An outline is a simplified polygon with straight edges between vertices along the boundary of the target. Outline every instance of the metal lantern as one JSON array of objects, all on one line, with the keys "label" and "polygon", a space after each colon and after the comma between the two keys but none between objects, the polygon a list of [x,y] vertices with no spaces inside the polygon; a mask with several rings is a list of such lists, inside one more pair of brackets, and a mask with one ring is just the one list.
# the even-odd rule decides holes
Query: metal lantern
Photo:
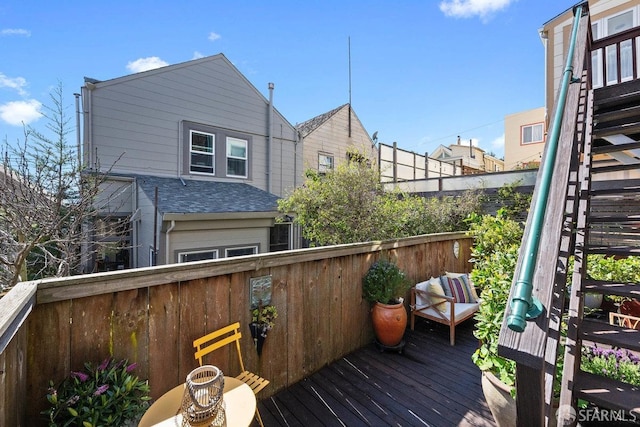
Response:
[{"label": "metal lantern", "polygon": [[193,370],[187,375],[185,389],[182,401],[182,426],[222,426],[226,425],[226,420],[223,402],[224,376],[221,370],[215,366],[209,365],[204,365]]}]

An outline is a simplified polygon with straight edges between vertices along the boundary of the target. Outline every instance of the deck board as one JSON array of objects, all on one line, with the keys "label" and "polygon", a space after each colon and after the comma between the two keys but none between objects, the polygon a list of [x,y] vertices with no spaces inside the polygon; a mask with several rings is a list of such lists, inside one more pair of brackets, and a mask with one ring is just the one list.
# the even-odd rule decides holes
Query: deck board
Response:
[{"label": "deck board", "polygon": [[[317,372],[271,397],[258,402],[265,427],[278,426],[407,426],[496,426],[482,394],[480,372],[471,360],[471,355],[477,347],[477,341],[473,336],[473,319],[458,326],[455,346],[450,346],[448,328],[421,318],[416,324],[416,331],[407,330],[405,337],[406,345],[402,353],[381,351],[372,343],[328,365]],[[255,420],[252,426],[259,426]]]}]

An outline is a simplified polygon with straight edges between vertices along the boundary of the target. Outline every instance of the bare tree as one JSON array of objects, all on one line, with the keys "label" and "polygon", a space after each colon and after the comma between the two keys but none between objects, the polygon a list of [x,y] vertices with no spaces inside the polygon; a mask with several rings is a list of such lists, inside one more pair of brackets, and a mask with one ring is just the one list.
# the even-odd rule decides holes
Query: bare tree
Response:
[{"label": "bare tree", "polygon": [[31,127],[25,127],[24,141],[13,147],[5,140],[4,156],[0,173],[0,255],[0,292],[22,280],[31,280],[45,277],[62,276],[81,273],[82,246],[87,247],[88,236],[86,225],[91,222],[99,210],[94,203],[105,175],[83,173],[77,154],[76,147],[68,143],[67,137],[70,132],[70,117],[64,104],[62,83],[50,92],[51,106],[45,107],[46,128],[48,132],[41,132]]}]

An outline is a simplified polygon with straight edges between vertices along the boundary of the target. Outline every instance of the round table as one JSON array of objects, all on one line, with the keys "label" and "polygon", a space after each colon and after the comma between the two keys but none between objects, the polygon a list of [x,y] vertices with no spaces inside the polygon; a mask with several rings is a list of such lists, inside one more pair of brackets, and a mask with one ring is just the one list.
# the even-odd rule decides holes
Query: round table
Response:
[{"label": "round table", "polygon": [[[245,427],[250,425],[255,414],[256,408],[256,400],[255,395],[249,386],[243,382],[233,377],[229,377],[225,376],[225,382],[223,392],[223,398],[225,407],[226,423],[227,427],[233,427],[240,426]],[[185,383],[175,387],[163,395],[154,402],[145,413],[141,419],[138,427],[145,427],[160,426],[164,427],[175,426],[182,426],[181,404],[185,387]]]}]

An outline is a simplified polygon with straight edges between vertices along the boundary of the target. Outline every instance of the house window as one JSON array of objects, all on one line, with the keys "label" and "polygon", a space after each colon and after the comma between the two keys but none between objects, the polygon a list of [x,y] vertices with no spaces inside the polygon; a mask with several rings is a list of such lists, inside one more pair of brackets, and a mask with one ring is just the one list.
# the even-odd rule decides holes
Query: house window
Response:
[{"label": "house window", "polygon": [[[605,81],[607,85],[615,84],[633,79],[633,48],[631,40],[626,40],[617,45],[607,46],[604,50],[602,49],[592,52],[592,84],[594,88],[602,87]],[[635,18],[634,8],[619,14],[605,18],[592,24],[592,33],[594,40],[610,36],[629,29],[635,27]],[[620,70],[618,70],[618,48],[620,59]],[[606,59],[606,66],[603,67],[603,63]]]},{"label": "house window", "polygon": [[190,172],[210,174],[215,174],[215,135],[207,133],[194,131],[190,131]]},{"label": "house window", "polygon": [[543,142],[543,123],[536,123],[538,124],[527,125],[522,127],[521,144],[529,144],[534,143]]},{"label": "house window", "polygon": [[290,241],[291,239],[291,222],[284,223],[276,223],[270,230],[270,242],[269,251],[272,252],[281,251],[291,249],[292,246]]},{"label": "house window", "polygon": [[180,252],[178,255],[178,262],[181,263],[197,261],[217,259],[218,250],[206,250],[204,251],[200,251]]},{"label": "house window", "polygon": [[248,142],[247,140],[231,137],[227,137],[227,175],[229,176],[247,178],[247,158]]},{"label": "house window", "polygon": [[182,173],[234,178],[251,179],[251,164],[252,136],[239,132],[187,121],[182,121]]},{"label": "house window", "polygon": [[318,171],[321,173],[326,173],[332,171],[334,168],[334,157],[330,155],[326,154],[319,154],[318,157]]},{"label": "house window", "polygon": [[242,247],[227,249],[225,251],[225,256],[228,257],[232,257],[239,256],[256,254],[258,249],[257,246],[250,246],[248,247]]},{"label": "house window", "polygon": [[101,272],[126,269],[131,268],[130,260],[131,258],[131,224],[128,216],[115,216],[111,217],[101,217],[96,220],[94,229],[96,246],[96,260],[95,271]]}]

